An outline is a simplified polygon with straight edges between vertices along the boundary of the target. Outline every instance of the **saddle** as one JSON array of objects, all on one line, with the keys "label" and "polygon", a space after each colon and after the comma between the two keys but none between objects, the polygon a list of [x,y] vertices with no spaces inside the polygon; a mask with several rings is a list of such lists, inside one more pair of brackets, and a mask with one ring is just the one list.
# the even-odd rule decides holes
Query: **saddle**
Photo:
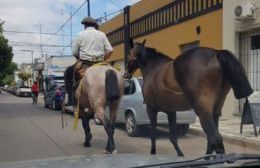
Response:
[{"label": "saddle", "polygon": [[74,65],[74,69],[73,82],[74,80],[73,86],[73,90],[75,91],[79,84],[79,82],[84,75],[85,72],[89,67],[94,66],[111,66],[111,65],[107,63],[102,61],[103,62],[93,62],[82,60],[77,61]]},{"label": "saddle", "polygon": [[82,78],[85,72],[89,67],[94,66],[111,66],[111,65],[107,63],[102,61],[103,62],[95,62],[83,61],[81,60],[77,62],[76,63],[74,67],[75,72],[77,72],[81,78]]}]

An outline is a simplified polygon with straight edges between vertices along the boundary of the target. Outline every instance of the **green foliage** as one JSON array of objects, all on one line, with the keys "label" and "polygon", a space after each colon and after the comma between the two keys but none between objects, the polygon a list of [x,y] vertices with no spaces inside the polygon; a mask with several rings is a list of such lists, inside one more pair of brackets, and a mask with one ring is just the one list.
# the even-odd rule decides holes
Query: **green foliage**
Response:
[{"label": "green foliage", "polygon": [[9,65],[5,70],[0,72],[0,85],[3,85],[8,84],[8,86],[10,82],[9,81],[10,77],[11,77],[14,83],[14,79],[13,75],[14,73],[17,69],[17,64],[13,62],[9,64]]},{"label": "green foliage", "polygon": [[4,79],[3,80],[3,84],[8,85],[12,85],[12,84],[14,81],[14,76],[12,75],[6,75]]},{"label": "green foliage", "polygon": [[29,73],[24,72],[20,72],[19,74],[18,72],[18,77],[23,81],[27,81],[30,77],[31,79],[31,74]]},{"label": "green foliage", "polygon": [[12,61],[6,69],[5,68],[5,73],[11,75],[12,73],[13,75],[16,70],[18,70],[17,65],[17,64],[13,62]]},{"label": "green foliage", "polygon": [[[8,45],[8,40],[4,37],[3,32],[3,28],[1,24],[0,25],[0,85],[3,84],[3,80],[7,77],[6,76],[13,74],[14,70],[18,69],[17,68],[17,65],[14,63],[12,63],[13,54],[12,51],[12,47]],[[8,76],[7,78],[9,78]]]}]

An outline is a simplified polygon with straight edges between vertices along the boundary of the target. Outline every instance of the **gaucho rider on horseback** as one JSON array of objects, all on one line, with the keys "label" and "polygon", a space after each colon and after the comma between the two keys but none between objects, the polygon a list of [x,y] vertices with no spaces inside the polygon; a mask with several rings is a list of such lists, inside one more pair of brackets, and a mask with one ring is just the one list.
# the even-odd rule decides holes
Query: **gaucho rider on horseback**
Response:
[{"label": "gaucho rider on horseback", "polygon": [[75,40],[74,44],[73,45],[73,56],[76,57],[77,61],[74,65],[74,79],[73,90],[75,91],[79,83],[79,82],[87,68],[99,62],[102,62],[108,59],[111,55],[113,51],[113,49],[109,41],[104,33],[98,30],[98,24],[94,18],[90,17],[85,17],[81,22],[84,26],[85,30],[79,33]]}]

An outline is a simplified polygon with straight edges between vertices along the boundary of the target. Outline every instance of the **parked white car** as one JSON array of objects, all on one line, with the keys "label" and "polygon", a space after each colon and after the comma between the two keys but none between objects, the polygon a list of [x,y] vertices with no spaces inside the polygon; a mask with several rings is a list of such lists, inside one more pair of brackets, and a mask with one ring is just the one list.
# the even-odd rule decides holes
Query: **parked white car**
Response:
[{"label": "parked white car", "polygon": [[[142,90],[143,78],[131,78],[133,79],[125,80],[125,90],[124,95],[120,104],[118,112],[117,119],[116,123],[124,123],[126,127],[127,134],[130,136],[136,136],[138,133],[140,126],[149,125],[150,123],[146,110],[146,104],[144,104],[143,96],[142,94]],[[187,133],[189,129],[189,124],[195,122],[196,118],[195,112],[193,110],[190,110],[186,111],[177,111],[177,131],[179,135],[183,135]],[[157,121],[158,125],[168,125],[168,121],[167,116],[164,112],[159,112]]]},{"label": "parked white car", "polygon": [[22,87],[18,87],[16,90],[16,94],[17,96],[21,96],[30,97],[32,93],[31,88],[27,86],[20,86]]}]

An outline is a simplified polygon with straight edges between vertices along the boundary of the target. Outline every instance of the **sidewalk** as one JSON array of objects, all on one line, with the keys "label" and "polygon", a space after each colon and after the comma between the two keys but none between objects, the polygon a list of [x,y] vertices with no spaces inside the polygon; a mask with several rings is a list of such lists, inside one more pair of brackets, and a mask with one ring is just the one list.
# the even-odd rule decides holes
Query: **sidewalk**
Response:
[{"label": "sidewalk", "polygon": [[[258,135],[256,138],[254,134],[253,124],[247,125],[243,125],[242,135],[241,133],[240,135],[240,126],[241,118],[237,116],[233,116],[231,119],[225,118],[220,118],[219,127],[219,131],[222,136],[225,143],[230,143],[235,144],[237,145],[260,150],[260,134],[258,131]],[[201,127],[198,117],[195,124],[191,124],[190,129],[190,133],[196,135],[201,135],[205,136],[205,134]],[[256,129],[259,131],[259,128]]]}]

